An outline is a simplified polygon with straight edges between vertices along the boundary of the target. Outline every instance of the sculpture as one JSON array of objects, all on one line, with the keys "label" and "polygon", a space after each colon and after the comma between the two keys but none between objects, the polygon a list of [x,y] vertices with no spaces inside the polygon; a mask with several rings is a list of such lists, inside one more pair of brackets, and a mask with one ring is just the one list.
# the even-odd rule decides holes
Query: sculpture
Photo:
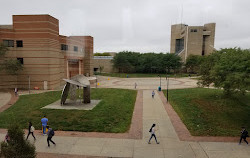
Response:
[{"label": "sculpture", "polygon": [[83,87],[83,103],[86,104],[90,103],[90,83],[87,77],[83,75],[77,75],[69,79],[62,79],[67,82],[66,83],[62,91],[61,100],[61,105],[64,105],[67,99],[69,92],[70,90],[71,92],[71,99],[77,99],[76,94],[76,87]]}]

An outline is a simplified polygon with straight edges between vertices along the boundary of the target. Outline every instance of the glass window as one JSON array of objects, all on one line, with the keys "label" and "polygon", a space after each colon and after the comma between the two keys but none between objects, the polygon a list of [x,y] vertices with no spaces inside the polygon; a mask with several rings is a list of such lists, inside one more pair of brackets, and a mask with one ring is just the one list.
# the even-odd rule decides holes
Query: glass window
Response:
[{"label": "glass window", "polygon": [[16,43],[17,47],[23,47],[23,41],[21,40],[17,40]]},{"label": "glass window", "polygon": [[77,52],[78,52],[78,47],[76,46],[74,46],[74,51]]},{"label": "glass window", "polygon": [[64,51],[68,50],[68,45],[62,44],[61,45],[61,50],[66,50]]},{"label": "glass window", "polygon": [[3,40],[3,44],[7,47],[14,47],[14,40]]}]

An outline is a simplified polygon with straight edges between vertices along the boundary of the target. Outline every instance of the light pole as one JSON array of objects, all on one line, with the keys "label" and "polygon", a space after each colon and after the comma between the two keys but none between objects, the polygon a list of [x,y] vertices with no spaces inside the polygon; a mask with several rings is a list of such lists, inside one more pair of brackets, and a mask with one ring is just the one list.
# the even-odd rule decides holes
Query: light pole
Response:
[{"label": "light pole", "polygon": [[97,75],[95,73],[96,79],[96,89],[97,87]]},{"label": "light pole", "polygon": [[168,90],[169,82],[169,78],[170,77],[166,76],[167,84],[167,103],[168,101]]},{"label": "light pole", "polygon": [[160,77],[160,85],[158,90],[161,91],[161,76],[159,74],[158,77]]},{"label": "light pole", "polygon": [[29,84],[29,95],[30,93],[30,76],[28,76]]}]

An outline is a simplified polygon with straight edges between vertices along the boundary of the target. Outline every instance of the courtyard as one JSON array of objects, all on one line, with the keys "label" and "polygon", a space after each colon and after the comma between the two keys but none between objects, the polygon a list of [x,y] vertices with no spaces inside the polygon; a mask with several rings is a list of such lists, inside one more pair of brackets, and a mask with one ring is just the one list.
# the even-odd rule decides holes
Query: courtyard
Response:
[{"label": "courtyard", "polygon": [[[41,130],[39,130],[39,125],[35,133],[37,140],[35,141],[30,137],[30,141],[35,144],[38,157],[124,157],[167,157],[172,158],[176,157],[191,158],[195,157],[199,158],[239,158],[250,157],[249,146],[243,144],[238,146],[238,137],[194,137],[185,133],[182,121],[174,118],[178,116],[172,108],[172,106],[167,102],[163,92],[156,91],[154,99],[151,96],[152,90],[156,90],[160,84],[160,78],[116,78],[98,76],[98,82],[99,84],[97,89],[92,89],[93,91],[104,88],[110,88],[131,89],[130,91],[135,92],[134,82],[137,82],[137,95],[134,108],[130,129],[121,131],[121,133],[114,133],[112,130],[100,132],[93,130],[90,132],[71,131],[59,131],[60,127],[56,132],[54,139],[58,146],[51,146],[49,149],[46,145],[46,137],[41,135]],[[169,89],[195,88],[197,80],[188,78],[171,78],[169,82]],[[154,140],[152,140],[152,144],[148,144],[147,142],[150,136],[149,129],[154,122],[159,130],[155,132],[160,144],[156,144]],[[2,104],[8,102],[11,94],[9,93],[2,93],[1,98]],[[0,139],[3,140],[6,132],[5,128],[0,129]],[[162,89],[166,89],[167,87],[165,78],[161,78],[162,79],[161,83]],[[20,91],[20,98],[30,96],[21,94],[27,94],[27,91]],[[53,113],[59,116],[60,111],[52,110],[51,114],[48,118],[52,117]],[[2,113],[9,112],[13,108],[15,108],[15,105]],[[55,93],[59,98],[60,92],[49,92],[49,94]],[[120,104],[124,98],[122,96],[118,99]],[[111,95],[115,93],[111,90],[107,89]],[[55,122],[51,121],[51,125],[57,126]],[[78,112],[73,110],[71,116]],[[27,120],[23,120],[22,124],[25,124]],[[37,119],[37,124],[39,124],[39,116]],[[6,106],[0,104],[0,108]],[[118,112],[118,115],[125,115]],[[111,117],[115,114],[110,113]],[[46,95],[46,93],[42,93],[41,95]],[[95,88],[96,84],[91,87]],[[101,94],[105,96],[109,94]],[[47,95],[47,100],[50,100]],[[93,126],[97,125],[95,122]]]}]

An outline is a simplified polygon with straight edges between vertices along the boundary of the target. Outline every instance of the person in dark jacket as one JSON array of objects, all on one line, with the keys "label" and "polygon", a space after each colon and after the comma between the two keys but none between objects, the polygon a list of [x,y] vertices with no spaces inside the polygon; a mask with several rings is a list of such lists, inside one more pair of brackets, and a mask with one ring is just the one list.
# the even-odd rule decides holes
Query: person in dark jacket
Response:
[{"label": "person in dark jacket", "polygon": [[47,127],[48,130],[47,135],[48,136],[47,139],[48,147],[50,147],[49,141],[53,143],[55,146],[56,144],[52,139],[52,138],[54,135],[54,131],[51,127],[50,129],[48,125]]},{"label": "person in dark jacket", "polygon": [[148,144],[152,144],[150,142],[152,138],[153,137],[154,137],[157,144],[159,144],[159,142],[157,140],[155,133],[156,130],[159,130],[155,128],[156,124],[153,124],[149,131],[151,134],[151,136],[148,142]]},{"label": "person in dark jacket", "polygon": [[248,144],[248,140],[247,142],[246,137],[250,137],[248,135],[247,129],[246,131],[245,127],[242,127],[241,135],[239,143],[240,146],[242,139]]},{"label": "person in dark jacket", "polygon": [[31,133],[35,141],[36,139],[34,135],[34,127],[33,127],[31,122],[29,122],[28,134],[26,139],[26,141]]}]

